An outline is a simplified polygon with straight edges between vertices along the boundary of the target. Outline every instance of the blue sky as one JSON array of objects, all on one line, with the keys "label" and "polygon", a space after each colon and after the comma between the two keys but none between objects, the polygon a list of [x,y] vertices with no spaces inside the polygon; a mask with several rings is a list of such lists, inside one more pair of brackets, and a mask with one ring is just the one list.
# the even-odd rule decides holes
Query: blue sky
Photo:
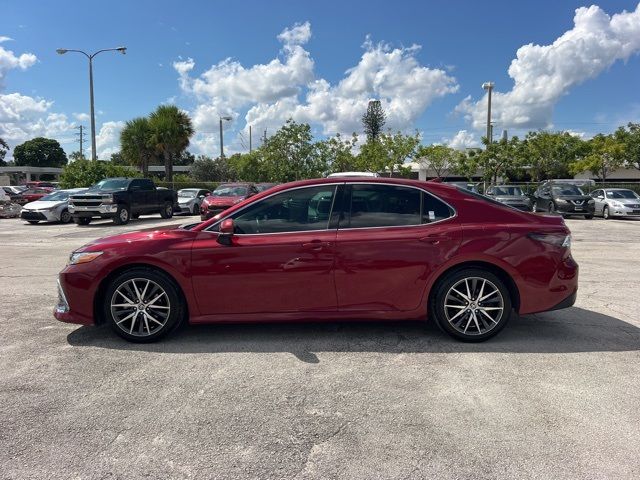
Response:
[{"label": "blue sky", "polygon": [[[576,18],[575,10],[591,4],[572,1],[490,2],[464,1],[370,1],[171,2],[167,1],[49,2],[3,1],[0,42],[0,135],[14,145],[36,134],[58,138],[69,154],[74,149],[72,128],[80,123],[88,127],[88,81],[86,59],[76,54],[56,55],[56,47],[92,50],[125,45],[128,54],[103,53],[94,62],[99,153],[103,156],[117,150],[117,135],[124,121],[150,112],[160,103],[173,102],[193,115],[197,132],[191,151],[218,155],[217,114],[230,114],[235,119],[224,128],[229,151],[242,151],[246,145],[247,124],[272,133],[288,116],[311,123],[318,137],[358,129],[360,113],[368,98],[381,98],[389,116],[389,128],[421,131],[424,143],[449,142],[460,148],[476,144],[483,132],[483,81],[496,82],[495,128],[517,134],[540,127],[567,130],[588,136],[599,131],[609,131],[630,120],[640,121],[640,41],[640,12],[637,1],[602,1]],[[542,46],[522,50],[517,89],[508,69],[520,48],[529,44]],[[614,20],[624,11],[633,12]]]}]

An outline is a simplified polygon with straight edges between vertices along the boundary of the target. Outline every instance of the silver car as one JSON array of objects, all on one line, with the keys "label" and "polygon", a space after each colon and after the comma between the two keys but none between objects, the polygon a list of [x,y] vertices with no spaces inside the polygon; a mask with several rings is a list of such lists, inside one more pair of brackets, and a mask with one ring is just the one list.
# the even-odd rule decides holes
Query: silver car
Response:
[{"label": "silver car", "polygon": [[33,202],[28,203],[23,206],[20,217],[33,225],[41,221],[68,223],[73,219],[68,210],[68,201],[71,194],[83,193],[87,189],[81,188],[75,188],[77,189],[59,190],[55,191]]},{"label": "silver car", "polygon": [[613,217],[640,217],[640,196],[632,190],[619,188],[607,188],[603,189],[596,189],[590,195],[595,199],[595,215],[601,216],[605,219]]},{"label": "silver car", "polygon": [[206,196],[210,195],[210,191],[205,189],[189,188],[182,189],[177,192],[178,201],[181,211],[180,213],[187,213],[194,215],[199,213],[202,201]]},{"label": "silver car", "polygon": [[499,202],[524,211],[531,211],[531,200],[522,190],[519,186],[507,185],[498,185],[494,186],[490,186],[486,191],[486,195],[489,196]]}]

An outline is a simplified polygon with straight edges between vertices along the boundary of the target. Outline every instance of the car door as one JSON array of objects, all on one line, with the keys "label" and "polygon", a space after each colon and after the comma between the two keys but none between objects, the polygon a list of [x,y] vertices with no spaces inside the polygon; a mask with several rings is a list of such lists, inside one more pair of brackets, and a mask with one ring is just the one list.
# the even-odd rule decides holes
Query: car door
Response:
[{"label": "car door", "polygon": [[429,193],[418,188],[406,186],[376,183],[355,183],[348,186],[345,193],[345,215],[340,221],[336,243],[335,280],[339,311],[407,311],[417,309],[424,300],[426,282],[434,270],[454,254],[461,240],[461,231],[454,217],[453,209]]},{"label": "car door", "polygon": [[235,223],[235,232],[229,245],[220,245],[216,226],[199,234],[194,243],[192,252],[192,281],[202,315],[277,313],[291,313],[338,310],[333,270],[335,253],[336,229],[328,226],[339,183],[291,189],[269,196],[251,204],[231,215]]},{"label": "car door", "polygon": [[140,214],[145,213],[146,197],[146,193],[143,189],[141,180],[135,179],[130,182],[129,188],[130,199],[131,205],[130,203],[131,214]]},{"label": "car door", "polygon": [[595,209],[594,213],[598,215],[602,214],[605,203],[604,195],[604,191],[602,190],[596,190],[591,193],[591,197],[594,198],[595,203],[594,207]]}]

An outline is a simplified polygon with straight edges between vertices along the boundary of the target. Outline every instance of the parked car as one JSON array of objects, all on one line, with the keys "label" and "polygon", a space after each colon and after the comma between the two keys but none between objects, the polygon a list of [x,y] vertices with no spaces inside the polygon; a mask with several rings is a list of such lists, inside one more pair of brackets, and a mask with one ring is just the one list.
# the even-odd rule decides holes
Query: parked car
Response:
[{"label": "parked car", "polygon": [[128,223],[131,218],[136,218],[142,214],[160,213],[162,218],[171,218],[175,210],[179,209],[176,193],[172,190],[156,188],[155,184],[149,179],[131,178],[107,178],[90,187],[85,193],[71,195],[68,207],[75,223],[79,225],[87,225],[95,218],[111,218],[115,224],[120,225]]},{"label": "parked car", "polygon": [[202,200],[200,211],[202,220],[206,220],[224,211],[230,207],[258,193],[256,186],[250,183],[226,183],[218,186],[211,194]]},{"label": "parked car", "polygon": [[495,186],[490,186],[487,190],[485,194],[493,198],[497,201],[518,209],[525,211],[531,211],[531,200],[522,190],[519,186],[509,185],[497,185]]},{"label": "parked car", "polygon": [[640,217],[640,196],[632,190],[619,188],[606,188],[594,190],[591,194],[595,202],[595,214],[602,216],[605,220],[614,217],[627,217],[631,216]]},{"label": "parked car", "polygon": [[578,267],[571,255],[571,234],[561,217],[536,215],[512,209],[487,197],[441,183],[402,179],[327,178],[286,183],[232,206],[219,217],[185,226],[127,233],[95,240],[74,251],[58,279],[59,302],[53,315],[62,321],[88,325],[106,323],[128,341],[142,342],[156,341],[187,319],[190,323],[359,319],[399,320],[431,318],[453,337],[466,341],[483,341],[495,335],[504,327],[513,313],[526,314],[568,307],[574,303],[578,286]]},{"label": "parked car", "polygon": [[70,195],[79,194],[87,190],[78,187],[77,189],[61,190],[55,191],[33,202],[28,203],[24,205],[20,214],[21,218],[32,224],[36,224],[42,221],[68,223],[72,221],[72,216],[68,209],[68,204]]},{"label": "parked car", "polygon": [[468,182],[449,181],[451,182],[444,182],[444,183],[458,187],[475,193],[479,193],[477,185],[469,182]]},{"label": "parked car", "polygon": [[534,194],[533,203],[532,207],[534,212],[543,212],[556,213],[563,216],[574,215],[580,215],[587,219],[592,219],[594,215],[595,202],[593,198],[583,192],[578,185],[572,182],[552,180],[544,182],[541,184]]},{"label": "parked car", "polygon": [[11,200],[11,201],[15,202],[20,199],[21,199],[20,194],[27,189],[26,187],[22,186],[2,186],[1,188],[4,193],[8,195]]},{"label": "parked car", "polygon": [[43,197],[51,193],[53,189],[46,187],[31,187],[33,188],[28,188],[20,193],[15,198],[16,203],[23,205],[38,200]]},{"label": "parked car", "polygon": [[203,199],[211,193],[210,190],[193,188],[183,189],[177,191],[177,198],[181,213],[187,213],[193,215],[200,213],[200,206]]},{"label": "parked car", "polygon": [[58,182],[42,181],[30,181],[25,183],[26,188],[47,188],[56,189],[58,186]]},{"label": "parked car", "polygon": [[278,183],[256,183],[255,186],[257,190],[258,194],[259,193],[279,185]]}]

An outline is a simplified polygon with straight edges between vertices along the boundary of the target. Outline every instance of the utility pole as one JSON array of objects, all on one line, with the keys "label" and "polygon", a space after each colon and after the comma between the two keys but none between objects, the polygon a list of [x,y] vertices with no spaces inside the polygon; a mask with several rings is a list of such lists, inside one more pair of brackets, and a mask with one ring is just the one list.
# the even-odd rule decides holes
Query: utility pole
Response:
[{"label": "utility pole", "polygon": [[250,154],[252,151],[252,127],[253,126],[249,125],[249,146]]},{"label": "utility pole", "polygon": [[78,125],[80,126],[76,127],[79,131],[78,135],[79,143],[79,149],[80,157],[84,159],[83,150],[83,146],[86,141],[84,132],[84,128],[83,125]]},{"label": "utility pole", "polygon": [[492,134],[491,115],[491,111],[492,91],[494,87],[494,82],[486,82],[482,84],[482,88],[488,91],[488,97],[487,120],[487,125],[486,136],[488,144],[492,144]]}]

